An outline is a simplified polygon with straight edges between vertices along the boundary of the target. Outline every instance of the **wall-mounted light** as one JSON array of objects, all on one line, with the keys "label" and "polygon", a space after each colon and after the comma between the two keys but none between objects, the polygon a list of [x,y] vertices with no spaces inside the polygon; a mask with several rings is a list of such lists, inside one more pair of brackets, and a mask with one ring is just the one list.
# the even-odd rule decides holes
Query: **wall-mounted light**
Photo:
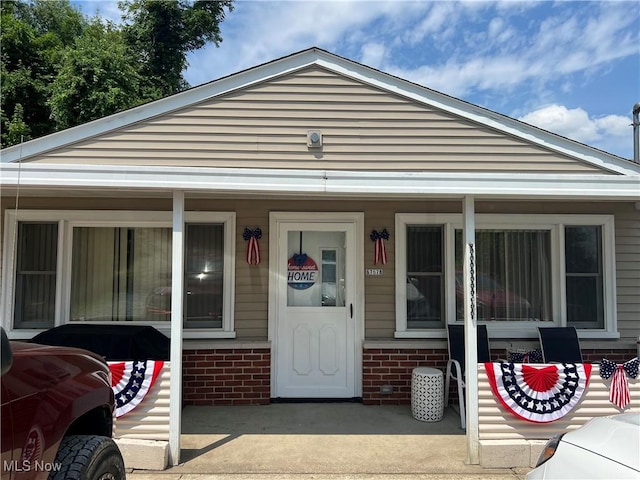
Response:
[{"label": "wall-mounted light", "polygon": [[323,141],[322,136],[322,132],[318,130],[309,130],[307,133],[307,146],[310,148],[317,148],[322,147]]}]

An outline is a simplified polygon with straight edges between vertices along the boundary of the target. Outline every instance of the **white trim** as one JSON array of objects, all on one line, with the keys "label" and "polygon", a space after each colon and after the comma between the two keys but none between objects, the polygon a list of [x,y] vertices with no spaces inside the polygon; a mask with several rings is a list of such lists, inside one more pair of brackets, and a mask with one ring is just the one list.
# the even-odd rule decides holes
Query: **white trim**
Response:
[{"label": "white trim", "polygon": [[[471,196],[466,196],[463,200],[462,229],[463,245],[464,318],[465,366],[465,372],[477,372],[478,366],[477,326],[477,308],[476,295],[471,292],[477,292],[476,283],[476,273],[472,265],[477,264],[475,247],[476,243],[475,236],[476,226],[475,199]],[[465,391],[467,442],[468,464],[479,464],[479,416],[478,393],[478,375],[466,375],[464,381],[466,385]],[[471,311],[476,311],[474,316]]]},{"label": "white trim", "polygon": [[290,55],[153,102],[60,132],[5,149],[2,156],[2,162],[15,162],[90,138],[182,108],[288,74],[312,65],[317,65],[328,70],[428,106],[441,110],[539,146],[573,157],[600,168],[625,175],[638,173],[637,167],[630,161],[527,124],[506,116],[385,73],[317,48],[312,48]]},{"label": "white trim", "polygon": [[[70,323],[82,323],[69,320],[70,315],[72,244],[73,228],[78,226],[161,227],[172,228],[172,211],[126,211],[112,210],[108,211],[76,210],[18,210],[17,221],[46,221],[58,224],[58,240],[56,290],[56,302],[54,326]],[[202,211],[188,211],[184,213],[185,223],[222,223],[224,227],[225,254],[224,260],[223,309],[223,324],[221,329],[185,328],[183,334],[184,338],[214,338],[227,339],[236,337],[234,317],[235,303],[235,262],[236,244],[235,240],[236,220],[236,212]],[[2,291],[2,322],[9,337],[13,339],[29,339],[45,329],[14,329],[13,322],[15,260],[16,212],[8,209],[5,213],[5,226],[3,244]],[[129,322],[133,324],[152,325],[166,335],[170,336],[171,332],[170,322]],[[92,322],[92,324],[114,324],[110,322]]]},{"label": "white trim", "polygon": [[333,170],[255,169],[195,167],[72,165],[35,163],[19,165],[13,164],[2,165],[0,188],[19,187],[25,195],[32,189],[82,188],[121,192],[131,195],[135,192],[168,192],[173,188],[191,192],[215,192],[297,195],[416,198],[461,198],[466,195],[474,195],[476,200],[487,198],[597,199],[640,201],[640,166],[635,175],[568,174],[564,175],[551,174],[466,172],[462,173],[438,172],[337,171]]},{"label": "white trim", "polygon": [[[617,327],[616,279],[615,252],[615,221],[613,215],[546,214],[475,214],[475,229],[487,228],[512,229],[520,226],[550,231],[551,262],[552,322],[544,322],[545,325],[566,326],[566,312],[564,240],[564,227],[574,225],[602,225],[604,325],[604,329],[586,329],[578,330],[580,338],[615,339],[620,337]],[[396,325],[395,338],[447,338],[443,329],[408,329],[406,315],[406,289],[402,279],[406,277],[406,225],[444,225],[445,305],[445,319],[447,323],[455,323],[455,284],[454,231],[463,227],[461,214],[440,214],[398,213],[395,217],[396,245]],[[506,322],[486,322],[491,338],[537,338],[537,322],[504,321]]]},{"label": "white trim", "polygon": [[365,311],[364,298],[364,251],[356,246],[364,244],[364,213],[360,212],[269,212],[269,244],[271,248],[269,258],[268,326],[268,340],[271,345],[271,397],[276,396],[278,343],[279,339],[277,334],[278,322],[278,304],[280,292],[280,283],[278,275],[278,266],[281,261],[279,245],[279,233],[281,225],[292,223],[302,224],[309,223],[316,225],[324,223],[330,224],[341,223],[353,224],[354,230],[354,281],[355,287],[354,296],[354,323],[355,321],[353,352],[354,358],[354,384],[356,396],[362,396],[362,356],[363,352]]},{"label": "white trim", "polygon": [[184,303],[184,281],[185,215],[185,197],[183,191],[174,191],[173,196],[172,229],[172,237],[171,310],[171,325],[170,356],[171,366],[173,371],[170,380],[169,421],[169,452],[172,466],[178,465],[180,460],[181,415],[182,403],[182,342]]}]

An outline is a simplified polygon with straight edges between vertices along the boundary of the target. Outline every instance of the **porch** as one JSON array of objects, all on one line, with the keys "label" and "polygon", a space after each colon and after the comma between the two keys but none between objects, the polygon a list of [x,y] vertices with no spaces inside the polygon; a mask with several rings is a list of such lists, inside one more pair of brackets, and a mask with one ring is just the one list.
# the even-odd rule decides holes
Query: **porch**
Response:
[{"label": "porch", "polygon": [[197,407],[186,407],[182,413],[181,464],[161,472],[134,471],[127,476],[134,479],[155,478],[172,479],[187,478],[213,478],[333,478],[440,478],[447,476],[458,478],[523,478],[528,469],[486,469],[476,465],[466,465],[466,439],[455,412],[447,408],[442,422],[425,423],[413,419],[410,405],[364,405],[357,403],[275,403],[268,405]]}]

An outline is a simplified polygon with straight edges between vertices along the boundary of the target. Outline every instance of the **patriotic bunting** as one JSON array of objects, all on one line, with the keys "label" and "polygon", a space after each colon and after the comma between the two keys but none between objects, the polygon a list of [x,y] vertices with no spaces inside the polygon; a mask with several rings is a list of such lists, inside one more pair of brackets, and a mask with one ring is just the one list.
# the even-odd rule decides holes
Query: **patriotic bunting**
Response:
[{"label": "patriotic bunting", "polygon": [[638,377],[639,366],[640,360],[637,357],[622,364],[618,364],[607,359],[603,359],[600,364],[600,376],[606,380],[612,378],[610,388],[609,401],[621,409],[624,410],[630,402],[630,393],[627,376],[634,379]]},{"label": "patriotic bunting", "polygon": [[581,399],[588,384],[591,371],[591,364],[554,364],[546,366],[533,366],[525,364],[501,363],[485,363],[485,368],[492,391],[501,404],[511,413],[517,417],[530,422],[541,423],[547,423],[560,419],[572,410]]},{"label": "patriotic bunting", "polygon": [[158,376],[164,365],[164,361],[155,360],[147,360],[145,361],[109,362],[109,366],[112,376],[112,388],[114,392],[116,405],[116,417],[120,417],[128,413],[141,403],[144,398],[156,381]]},{"label": "patriotic bunting", "polygon": [[371,240],[374,242],[374,264],[376,265],[380,263],[384,265],[387,263],[387,256],[384,241],[389,239],[390,236],[386,228],[380,232],[373,230],[370,235]]},{"label": "patriotic bunting", "polygon": [[246,255],[246,260],[249,265],[257,265],[261,262],[259,244],[258,240],[260,240],[262,236],[262,231],[258,226],[256,229],[252,230],[248,228],[245,228],[243,234],[243,240],[248,241]]}]

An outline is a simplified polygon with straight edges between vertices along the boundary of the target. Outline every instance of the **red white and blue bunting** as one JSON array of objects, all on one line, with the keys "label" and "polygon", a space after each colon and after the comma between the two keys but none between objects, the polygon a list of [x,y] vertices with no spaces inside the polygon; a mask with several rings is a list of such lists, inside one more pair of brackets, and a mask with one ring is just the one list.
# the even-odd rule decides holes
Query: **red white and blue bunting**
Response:
[{"label": "red white and blue bunting", "polygon": [[492,391],[505,409],[517,417],[530,422],[541,423],[553,422],[563,417],[573,409],[581,399],[587,387],[591,373],[591,364],[555,364],[544,366],[535,366],[524,364],[502,363],[485,363],[485,368]]},{"label": "red white and blue bunting", "polygon": [[624,410],[630,402],[630,394],[627,376],[634,379],[638,377],[640,360],[637,357],[622,364],[618,364],[608,359],[603,359],[600,364],[600,375],[603,379],[607,380],[611,379],[610,392],[609,401],[621,409]]},{"label": "red white and blue bunting", "polygon": [[140,404],[151,388],[155,384],[156,380],[164,365],[164,361],[154,360],[148,360],[144,361],[109,362],[112,378],[112,388],[114,393],[116,405],[116,417],[120,417],[128,413]]}]

